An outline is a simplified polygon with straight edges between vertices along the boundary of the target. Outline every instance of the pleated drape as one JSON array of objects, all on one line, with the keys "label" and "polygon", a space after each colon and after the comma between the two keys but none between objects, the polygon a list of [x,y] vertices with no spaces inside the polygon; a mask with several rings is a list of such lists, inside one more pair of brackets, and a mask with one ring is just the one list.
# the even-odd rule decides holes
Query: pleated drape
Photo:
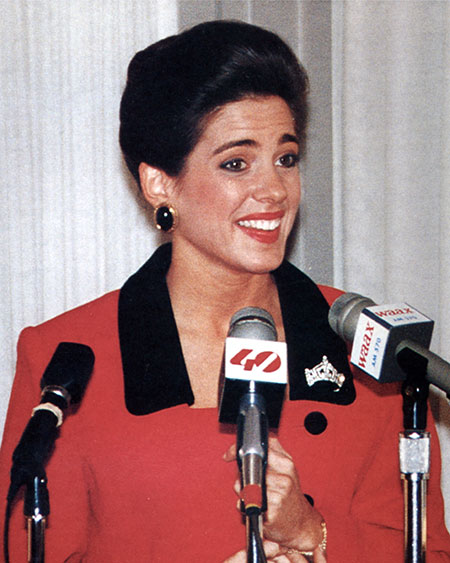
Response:
[{"label": "pleated drape", "polygon": [[2,132],[0,138],[1,184],[2,194],[1,245],[2,255],[1,364],[0,390],[3,416],[14,366],[15,346],[19,330],[25,326],[38,323],[117,287],[142,263],[156,244],[155,235],[149,224],[146,211],[135,202],[136,190],[123,165],[118,144],[118,112],[121,92],[125,84],[127,64],[133,53],[160,38],[178,30],[176,1],[169,0],[131,2],[127,0],[107,0],[93,3],[89,0],[47,1],[18,0],[1,4],[1,58],[0,109]]}]

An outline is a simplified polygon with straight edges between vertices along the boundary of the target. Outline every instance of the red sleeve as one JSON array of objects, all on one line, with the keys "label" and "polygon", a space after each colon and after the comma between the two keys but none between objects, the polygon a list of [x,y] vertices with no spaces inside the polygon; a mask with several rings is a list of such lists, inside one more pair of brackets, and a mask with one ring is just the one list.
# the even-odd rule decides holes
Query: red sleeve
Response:
[{"label": "red sleeve", "polygon": [[343,291],[330,286],[320,285],[319,284],[319,288],[325,298],[330,306],[331,306],[334,301],[344,293]]}]

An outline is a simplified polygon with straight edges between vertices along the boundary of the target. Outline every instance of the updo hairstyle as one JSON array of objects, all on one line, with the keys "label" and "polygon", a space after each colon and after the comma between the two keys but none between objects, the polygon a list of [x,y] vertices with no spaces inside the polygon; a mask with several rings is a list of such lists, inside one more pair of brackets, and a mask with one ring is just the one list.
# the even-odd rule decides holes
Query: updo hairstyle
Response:
[{"label": "updo hairstyle", "polygon": [[172,177],[180,173],[188,156],[199,140],[208,115],[220,106],[251,96],[275,95],[285,100],[293,115],[296,132],[300,142],[300,155],[304,152],[308,110],[307,103],[308,79],[305,71],[290,48],[275,34],[256,26],[241,22],[220,20],[203,23],[179,34],[162,40],[137,53],[131,61],[128,70],[127,83],[122,98],[120,110],[120,143],[127,166],[139,185],[138,165],[143,162],[162,170]]}]

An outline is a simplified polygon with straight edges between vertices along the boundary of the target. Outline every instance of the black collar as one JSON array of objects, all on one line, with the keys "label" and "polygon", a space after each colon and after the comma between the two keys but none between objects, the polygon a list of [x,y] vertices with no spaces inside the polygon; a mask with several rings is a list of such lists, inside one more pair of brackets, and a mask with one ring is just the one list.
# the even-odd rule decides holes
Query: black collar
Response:
[{"label": "black collar", "polygon": [[[193,405],[194,398],[184,360],[165,278],[171,261],[171,244],[166,244],[156,250],[153,255],[122,287],[119,298],[119,334],[125,385],[125,399],[128,410],[134,415],[143,415],[185,403]],[[319,289],[307,276],[285,261],[273,274],[278,288],[288,351],[290,400],[306,399],[345,405],[354,402],[355,391],[344,344],[328,326],[328,305]],[[320,364],[325,355],[337,371],[345,376],[345,381],[341,387],[329,381],[320,381],[311,386],[307,382],[304,371]]]}]

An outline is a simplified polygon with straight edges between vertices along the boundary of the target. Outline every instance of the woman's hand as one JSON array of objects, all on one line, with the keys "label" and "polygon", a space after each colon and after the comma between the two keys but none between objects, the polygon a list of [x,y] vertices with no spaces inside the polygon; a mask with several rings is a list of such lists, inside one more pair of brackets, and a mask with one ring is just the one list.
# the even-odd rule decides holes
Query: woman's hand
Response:
[{"label": "woman's hand", "polygon": [[[273,558],[281,555],[280,550],[280,546],[274,542],[265,541],[263,542],[264,550],[265,554],[268,562],[277,561],[281,561],[278,559]],[[240,551],[224,561],[224,563],[247,563],[247,553],[245,549]]]},{"label": "woman's hand", "polygon": [[[272,542],[267,540],[263,542],[264,551],[267,559],[267,563],[308,563],[308,560],[299,554],[287,554],[287,548],[284,548],[275,542]],[[245,549],[240,551],[224,561],[224,563],[247,563],[247,553]],[[316,563],[322,563],[320,560]]]},{"label": "woman's hand", "polygon": [[[267,563],[310,563],[311,559],[309,559],[296,552],[291,552],[286,548],[284,548],[276,543],[267,540],[263,542],[264,550],[267,559]],[[222,563],[247,563],[247,554],[246,550],[242,550],[227,559]],[[326,563],[326,558],[319,548],[315,549],[314,554],[313,563]]]},{"label": "woman's hand", "polygon": [[[277,438],[269,437],[268,460],[266,475],[267,509],[265,516],[263,531],[264,537],[272,543],[279,546],[279,550],[273,560],[279,562],[285,561],[300,562],[308,560],[295,551],[316,551],[314,558],[316,562],[326,561],[320,549],[314,550],[322,541],[322,517],[318,511],[314,509],[306,499],[301,489],[299,479],[292,458],[282,447]],[[234,444],[227,452],[224,457],[226,461],[236,460],[236,449]],[[238,480],[235,484],[235,492],[240,495],[240,484]],[[291,552],[287,553],[290,548]],[[241,560],[237,559],[236,563]]]}]

